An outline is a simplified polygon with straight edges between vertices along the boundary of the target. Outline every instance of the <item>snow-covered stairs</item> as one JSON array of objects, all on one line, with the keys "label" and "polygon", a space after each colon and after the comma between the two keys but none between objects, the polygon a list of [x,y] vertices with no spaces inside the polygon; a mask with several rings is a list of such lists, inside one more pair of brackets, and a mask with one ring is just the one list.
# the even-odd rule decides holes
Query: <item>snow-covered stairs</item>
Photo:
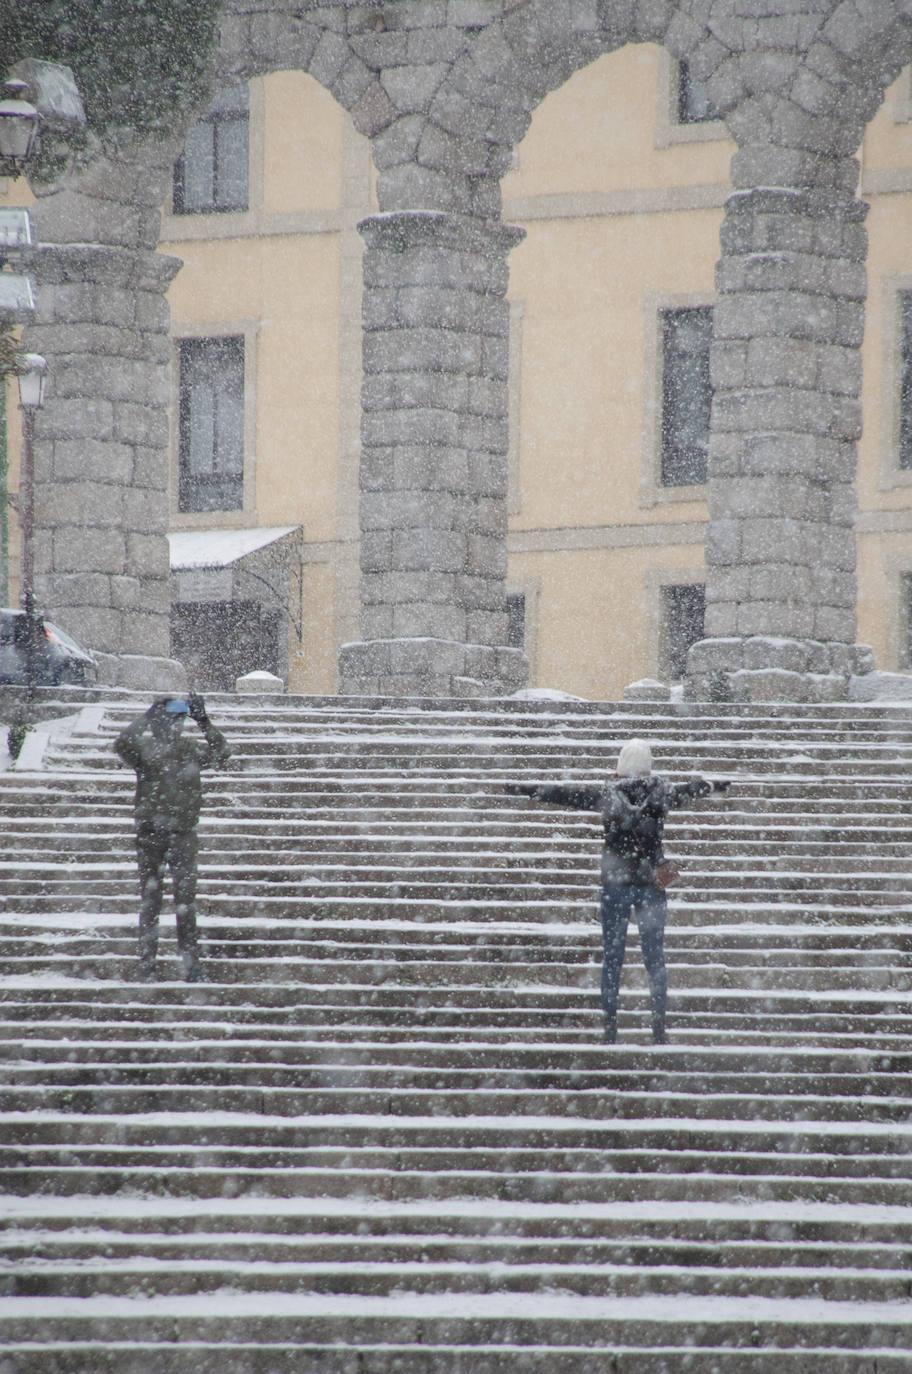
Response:
[{"label": "snow-covered stairs", "polygon": [[[0,866],[0,1294],[1,1374],[61,1371],[397,1374],[659,1374],[879,1374],[912,1369],[912,991],[909,792],[912,713],[904,708],[666,707],[545,702],[347,702],[337,699],[212,697],[209,706],[236,751],[229,771],[210,775],[201,834],[201,911],[208,983],[177,983],[170,906],[165,909],[161,984],[135,984],[136,881],[129,820],[133,776],[118,767],[109,743],[143,698],[74,692],[70,725],[46,746],[42,771],[16,768],[0,775],[6,847]],[[597,886],[598,829],[593,819],[508,798],[504,781],[562,778],[599,781],[631,734],[649,737],[661,771],[732,777],[731,793],[671,818],[668,847],[685,863],[668,926],[671,1044],[649,1044],[646,989],[632,933],[617,1047],[599,1043]]]}]

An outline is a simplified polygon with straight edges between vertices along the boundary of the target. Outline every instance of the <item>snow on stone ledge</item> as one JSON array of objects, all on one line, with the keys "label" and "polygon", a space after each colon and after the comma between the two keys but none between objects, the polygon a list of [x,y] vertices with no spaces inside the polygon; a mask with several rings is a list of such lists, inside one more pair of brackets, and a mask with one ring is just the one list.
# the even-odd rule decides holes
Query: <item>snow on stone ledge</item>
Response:
[{"label": "snow on stone ledge", "polygon": [[853,702],[912,701],[912,674],[897,673],[882,671],[874,671],[860,676],[853,676],[849,679],[848,690],[848,699]]},{"label": "snow on stone ledge", "polygon": [[523,701],[585,701],[586,698],[579,697],[557,689],[537,688],[525,688],[517,691],[511,695],[510,700]]}]

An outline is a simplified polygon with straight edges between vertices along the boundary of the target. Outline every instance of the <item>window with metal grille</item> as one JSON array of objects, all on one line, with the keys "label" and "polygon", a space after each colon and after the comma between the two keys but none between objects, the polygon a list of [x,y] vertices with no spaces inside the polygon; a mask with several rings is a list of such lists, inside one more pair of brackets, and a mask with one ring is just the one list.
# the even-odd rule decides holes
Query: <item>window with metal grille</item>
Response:
[{"label": "window with metal grille", "polygon": [[669,680],[675,681],[683,678],[686,671],[687,654],[692,645],[704,638],[705,606],[705,587],[701,584],[666,585],[662,589],[662,670]]},{"label": "window with metal grille", "polygon": [[184,511],[221,511],[243,509],[244,430],[244,341],[242,337],[183,339],[179,346],[179,510]]},{"label": "window with metal grille", "polygon": [[665,486],[698,485],[707,481],[711,402],[710,359],[713,311],[711,305],[661,310],[662,368],[661,482]]},{"label": "window with metal grille", "polygon": [[180,214],[224,212],[247,210],[249,194],[249,105],[248,88],[245,84],[220,92],[208,110],[189,131],[182,154],[175,166],[173,189],[173,213]]}]

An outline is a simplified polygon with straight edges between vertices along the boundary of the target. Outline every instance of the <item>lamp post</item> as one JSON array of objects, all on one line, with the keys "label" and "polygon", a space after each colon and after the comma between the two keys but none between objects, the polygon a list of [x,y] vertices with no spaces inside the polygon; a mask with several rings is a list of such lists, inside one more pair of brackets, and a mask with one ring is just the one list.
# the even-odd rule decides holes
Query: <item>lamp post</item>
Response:
[{"label": "lamp post", "polygon": [[18,374],[20,405],[23,415],[22,433],[23,437],[20,483],[20,506],[19,511],[21,544],[20,567],[20,602],[27,619],[26,659],[27,699],[32,700],[34,693],[34,661],[37,644],[38,630],[34,615],[34,574],[33,551],[34,515],[34,433],[35,413],[43,404],[47,365],[45,359],[37,354],[30,353],[23,356]]},{"label": "lamp post", "polygon": [[18,79],[10,79],[3,84],[3,97],[0,101],[0,175],[15,177],[21,175],[34,150],[35,140],[38,134],[40,118],[38,109],[26,98],[29,88],[26,82]]}]

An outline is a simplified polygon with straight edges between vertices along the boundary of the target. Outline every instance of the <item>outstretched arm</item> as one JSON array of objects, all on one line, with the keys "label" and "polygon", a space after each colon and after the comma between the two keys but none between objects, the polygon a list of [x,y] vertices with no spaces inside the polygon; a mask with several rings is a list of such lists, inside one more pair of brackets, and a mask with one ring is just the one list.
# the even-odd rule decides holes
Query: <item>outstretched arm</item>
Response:
[{"label": "outstretched arm", "polygon": [[575,810],[600,811],[604,794],[602,788],[550,785],[505,784],[504,790],[511,795],[523,795],[548,804]]},{"label": "outstretched arm", "polygon": [[727,780],[712,781],[699,777],[686,783],[669,786],[667,794],[669,809],[677,809],[685,805],[690,801],[702,798],[711,794],[720,794],[726,792],[729,788],[731,783]]}]

